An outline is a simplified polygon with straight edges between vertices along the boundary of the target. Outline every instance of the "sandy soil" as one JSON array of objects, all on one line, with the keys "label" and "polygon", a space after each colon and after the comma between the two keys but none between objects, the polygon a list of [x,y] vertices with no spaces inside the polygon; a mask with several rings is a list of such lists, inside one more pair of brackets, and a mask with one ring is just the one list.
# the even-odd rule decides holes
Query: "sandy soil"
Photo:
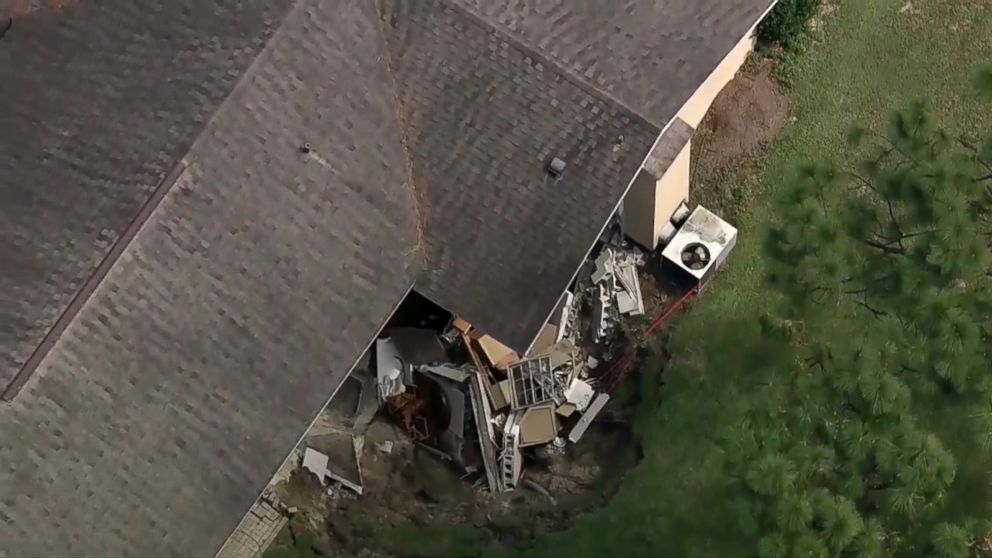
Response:
[{"label": "sandy soil", "polygon": [[701,146],[701,153],[697,154],[710,172],[718,173],[757,154],[766,143],[777,136],[790,121],[790,106],[788,98],[784,96],[772,74],[771,63],[764,63],[755,70],[744,70],[718,95],[706,117],[701,124],[696,136]]}]

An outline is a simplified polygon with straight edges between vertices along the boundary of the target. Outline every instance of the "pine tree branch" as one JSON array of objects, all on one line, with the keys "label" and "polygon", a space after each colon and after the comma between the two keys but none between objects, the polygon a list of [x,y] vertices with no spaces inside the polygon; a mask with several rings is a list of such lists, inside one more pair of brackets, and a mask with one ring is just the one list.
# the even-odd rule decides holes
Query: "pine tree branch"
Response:
[{"label": "pine tree branch", "polygon": [[897,241],[901,249],[905,252],[905,248],[902,243],[902,238],[906,238],[899,223],[894,214],[894,210],[890,199],[886,196],[884,200],[888,210],[889,215],[893,225],[895,228],[897,233],[902,237]]},{"label": "pine tree branch", "polygon": [[[891,147],[891,149],[903,156],[903,160],[894,167],[898,170],[904,163],[914,167],[918,165],[918,163],[914,157],[907,153],[886,135],[881,135]],[[915,134],[915,130],[910,135],[911,138]]]},{"label": "pine tree branch", "polygon": [[987,172],[987,174],[981,177],[975,179],[975,182],[982,182],[988,180],[992,180],[992,163],[983,159],[981,156],[977,147],[971,143],[965,138],[965,137],[961,136],[958,139],[958,144],[970,151],[974,156],[975,162],[982,166]]},{"label": "pine tree branch", "polygon": [[876,194],[876,195],[880,195],[874,185],[868,180],[857,173],[851,171],[850,175],[857,180],[865,187]]},{"label": "pine tree branch", "polygon": [[905,249],[901,247],[897,248],[875,241],[868,239],[859,239],[859,241],[868,246],[878,249],[885,253],[890,254],[901,255],[905,255]]},{"label": "pine tree branch", "polygon": [[922,375],[922,372],[914,368],[904,364],[901,364],[899,373],[901,374],[905,372],[910,372],[918,375]]},{"label": "pine tree branch", "polygon": [[867,294],[865,294],[862,300],[855,300],[855,303],[871,312],[874,318],[879,320],[883,317],[888,316],[888,313],[877,309],[868,304],[867,299]]},{"label": "pine tree branch", "polygon": [[931,229],[929,230],[919,231],[902,235],[900,240],[903,240],[927,234],[933,234],[939,232],[940,229]]}]

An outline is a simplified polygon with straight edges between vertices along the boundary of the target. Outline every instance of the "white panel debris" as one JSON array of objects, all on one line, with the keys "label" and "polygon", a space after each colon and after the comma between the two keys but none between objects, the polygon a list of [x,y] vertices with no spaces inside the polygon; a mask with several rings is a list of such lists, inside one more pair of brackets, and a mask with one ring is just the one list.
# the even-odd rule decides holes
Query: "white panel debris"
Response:
[{"label": "white panel debris", "polygon": [[582,416],[569,433],[568,438],[570,442],[575,443],[579,441],[593,421],[609,400],[610,396],[606,393],[599,393],[592,402]]},{"label": "white panel debris", "polygon": [[505,491],[511,491],[515,489],[520,477],[522,469],[522,457],[519,447],[520,421],[521,415],[513,412],[508,418],[503,433],[503,448],[500,457],[500,490]]},{"label": "white panel debris", "polygon": [[568,403],[573,404],[578,411],[585,411],[588,407],[594,396],[595,392],[594,388],[588,383],[579,379],[574,379],[565,392],[565,397]]},{"label": "white panel debris", "polygon": [[563,299],[555,314],[556,314],[558,321],[556,325],[558,326],[555,342],[557,344],[563,341],[570,324],[573,310],[573,305],[575,298],[574,294],[570,291],[566,291]]},{"label": "white panel debris", "polygon": [[488,399],[484,392],[483,382],[487,381],[477,374],[469,380],[470,396],[484,468],[488,484],[491,491],[497,491],[502,487],[496,475],[497,461],[496,453],[495,436]]},{"label": "white panel debris", "polygon": [[463,382],[472,376],[475,372],[468,370],[448,365],[438,365],[434,366],[430,365],[424,365],[417,368],[423,372],[429,372],[437,375],[460,383]]},{"label": "white panel debris", "polygon": [[616,294],[616,303],[618,312],[625,315],[636,315],[638,312],[638,306],[636,301],[629,293],[621,291]]},{"label": "white panel debris", "polygon": [[329,456],[310,448],[306,448],[303,458],[302,467],[315,475],[323,483],[327,475],[328,469]]},{"label": "white panel debris", "polygon": [[[635,260],[631,258],[624,258],[619,260],[617,266],[615,267],[617,279],[622,288],[616,293],[617,301],[617,307],[621,314],[640,315],[644,314],[644,306],[636,266]],[[620,303],[622,295],[624,302]]]},{"label": "white panel debris", "polygon": [[404,393],[405,389],[404,378],[405,365],[395,344],[388,339],[377,339],[376,344],[377,382],[380,401],[384,401],[391,397]]}]

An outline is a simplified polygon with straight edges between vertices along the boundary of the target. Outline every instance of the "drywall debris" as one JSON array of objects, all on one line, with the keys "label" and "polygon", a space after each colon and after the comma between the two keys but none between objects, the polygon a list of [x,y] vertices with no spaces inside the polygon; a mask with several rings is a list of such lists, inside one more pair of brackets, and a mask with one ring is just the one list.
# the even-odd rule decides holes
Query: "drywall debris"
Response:
[{"label": "drywall debris", "polygon": [[569,433],[568,438],[570,442],[575,443],[579,441],[593,421],[609,400],[610,396],[606,393],[599,393],[592,402],[582,416]]},{"label": "drywall debris", "polygon": [[577,409],[575,404],[571,403],[566,403],[559,406],[556,411],[562,417],[566,418],[572,415]]},{"label": "drywall debris", "polygon": [[574,379],[565,392],[565,397],[568,403],[573,404],[578,411],[585,411],[591,402],[595,394],[594,388],[588,383],[579,379]]},{"label": "drywall debris", "polygon": [[549,404],[535,406],[521,411],[516,411],[520,416],[518,421],[519,427],[519,439],[518,443],[520,448],[546,444],[554,440],[558,431],[558,424],[554,406]]},{"label": "drywall debris", "polygon": [[540,333],[534,342],[529,355],[542,355],[550,353],[554,346],[558,341],[558,332],[559,328],[553,324],[549,323],[544,325]]},{"label": "drywall debris", "polygon": [[479,336],[475,339],[479,349],[490,365],[498,370],[505,370],[509,364],[519,359],[519,355],[514,351],[491,336],[483,334]]},{"label": "drywall debris", "polygon": [[302,464],[303,469],[312,472],[323,483],[327,475],[328,456],[311,448],[306,448],[304,454]]}]

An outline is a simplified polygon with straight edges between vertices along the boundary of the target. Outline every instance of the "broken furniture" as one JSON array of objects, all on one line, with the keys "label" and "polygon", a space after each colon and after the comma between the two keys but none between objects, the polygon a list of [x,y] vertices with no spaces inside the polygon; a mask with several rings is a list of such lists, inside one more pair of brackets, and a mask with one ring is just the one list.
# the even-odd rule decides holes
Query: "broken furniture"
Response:
[{"label": "broken furniture", "polygon": [[[531,355],[525,358],[464,320],[455,317],[441,331],[407,328],[387,328],[374,347],[377,393],[385,412],[417,445],[447,461],[492,491],[513,491],[523,479],[525,458],[538,448],[555,446],[552,451],[562,453],[566,439],[582,433],[596,415],[597,381],[587,376],[598,360],[579,347],[580,297],[567,291],[554,313],[558,324],[548,323],[531,347]],[[610,246],[598,255],[594,272],[599,283],[587,288],[597,290],[604,301],[603,319],[608,323],[596,340],[605,341],[621,315],[643,312],[636,267],[644,260],[638,253]]]}]

